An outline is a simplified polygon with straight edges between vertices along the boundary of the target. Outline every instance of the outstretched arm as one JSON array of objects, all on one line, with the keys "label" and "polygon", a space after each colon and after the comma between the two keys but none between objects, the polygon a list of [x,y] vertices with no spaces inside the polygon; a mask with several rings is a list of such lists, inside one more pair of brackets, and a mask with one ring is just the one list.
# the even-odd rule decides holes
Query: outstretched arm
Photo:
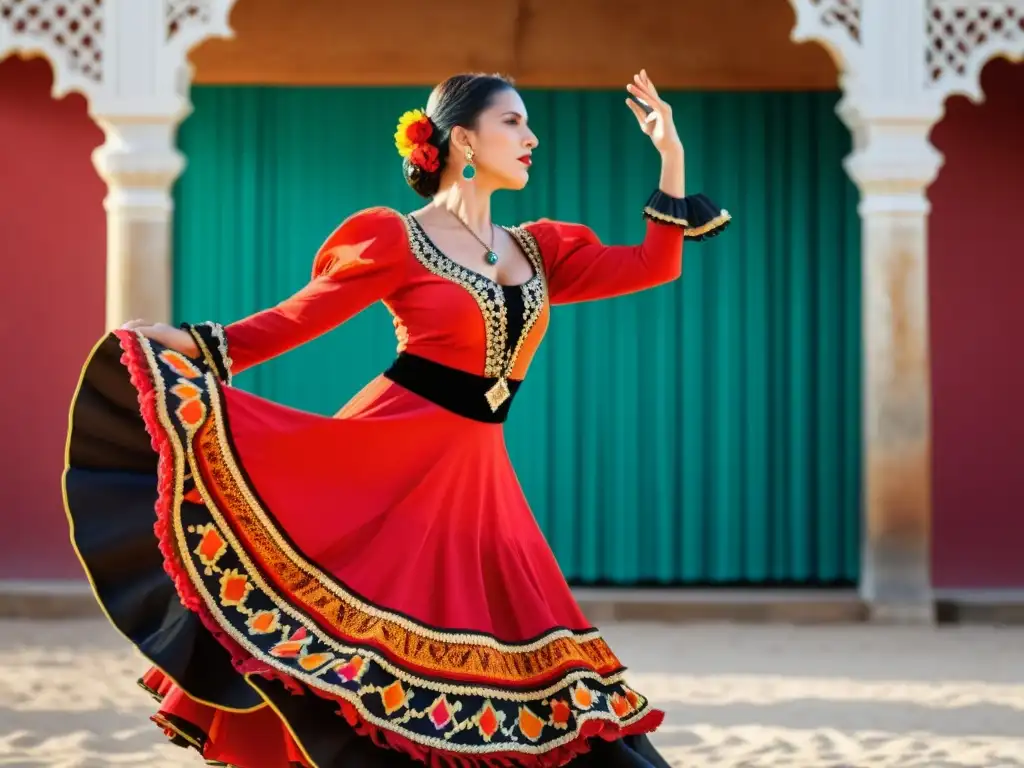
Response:
[{"label": "outstretched arm", "polygon": [[526,227],[536,238],[543,258],[550,302],[554,304],[566,304],[625,295],[674,281],[681,275],[684,239],[705,239],[721,232],[729,222],[729,213],[719,208],[702,194],[681,199],[670,197],[658,190],[653,193],[642,213],[647,220],[644,239],[637,245],[606,245],[585,225],[547,220],[531,223]]},{"label": "outstretched arm", "polygon": [[384,298],[403,281],[405,264],[405,228],[397,213],[386,209],[372,209],[354,215],[341,224],[326,240],[316,255],[310,282],[296,293],[277,305],[230,324],[224,328],[231,372],[236,373],[270,359],[328,332],[376,301]]},{"label": "outstretched arm", "polygon": [[551,304],[562,304],[624,295],[672,281],[681,275],[684,239],[702,240],[720,233],[730,221],[730,215],[702,194],[685,196],[685,154],[672,117],[671,106],[661,99],[645,71],[641,71],[627,88],[631,96],[626,102],[644,133],[650,137],[661,158],[661,173],[659,186],[642,210],[647,222],[644,240],[636,246],[604,245],[590,228],[579,224],[542,220],[525,227],[536,237],[544,261]]},{"label": "outstretched arm", "polygon": [[181,329],[135,322],[125,326],[193,357],[204,358],[223,380],[230,380],[231,376],[292,349],[333,329],[371,304],[387,296],[403,282],[408,259],[405,247],[406,230],[399,214],[389,209],[377,208],[362,211],[348,218],[328,237],[316,254],[311,279],[303,288],[277,305],[225,326],[215,323],[183,324]]}]

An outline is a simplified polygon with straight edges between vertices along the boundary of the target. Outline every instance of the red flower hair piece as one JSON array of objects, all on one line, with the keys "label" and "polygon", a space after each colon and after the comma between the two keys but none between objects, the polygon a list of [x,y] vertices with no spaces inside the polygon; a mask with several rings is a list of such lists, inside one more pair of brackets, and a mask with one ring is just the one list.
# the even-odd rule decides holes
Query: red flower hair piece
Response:
[{"label": "red flower hair piece", "polygon": [[400,117],[395,135],[395,144],[401,157],[408,158],[411,164],[427,172],[436,172],[439,167],[439,156],[437,147],[429,143],[429,139],[433,133],[433,125],[428,116],[420,108],[406,112]]}]

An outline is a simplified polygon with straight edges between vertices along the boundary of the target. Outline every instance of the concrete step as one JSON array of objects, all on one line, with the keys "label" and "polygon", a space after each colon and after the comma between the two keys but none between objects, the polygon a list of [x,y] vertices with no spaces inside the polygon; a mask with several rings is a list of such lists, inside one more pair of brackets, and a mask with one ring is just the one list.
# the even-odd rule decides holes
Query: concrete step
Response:
[{"label": "concrete step", "polygon": [[[837,624],[865,622],[868,618],[868,608],[855,589],[755,589],[715,588],[683,589],[677,588],[651,589],[582,587],[573,590],[587,618],[596,626],[611,622],[649,621],[667,623],[710,622],[810,624]],[[0,580],[0,618],[57,619],[103,617],[87,581],[20,581]],[[1002,624],[1024,625],[1024,590],[943,591],[936,595],[936,616],[939,623]]]}]

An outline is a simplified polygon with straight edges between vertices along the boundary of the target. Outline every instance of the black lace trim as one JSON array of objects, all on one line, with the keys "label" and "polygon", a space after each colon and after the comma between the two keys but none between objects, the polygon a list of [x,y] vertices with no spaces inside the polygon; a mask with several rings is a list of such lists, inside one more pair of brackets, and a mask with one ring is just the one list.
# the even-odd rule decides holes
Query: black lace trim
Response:
[{"label": "black lace trim", "polygon": [[655,190],[646,203],[643,212],[645,218],[683,228],[685,239],[704,240],[716,236],[725,230],[731,221],[731,215],[703,194],[699,193],[681,198],[672,197],[659,190]]},{"label": "black lace trim", "polygon": [[211,370],[215,372],[218,379],[224,383],[230,386],[232,377],[231,371],[232,361],[228,352],[228,346],[225,332],[222,325],[211,322],[204,322],[197,324],[183,323],[178,327],[190,333],[200,351],[202,357]]}]

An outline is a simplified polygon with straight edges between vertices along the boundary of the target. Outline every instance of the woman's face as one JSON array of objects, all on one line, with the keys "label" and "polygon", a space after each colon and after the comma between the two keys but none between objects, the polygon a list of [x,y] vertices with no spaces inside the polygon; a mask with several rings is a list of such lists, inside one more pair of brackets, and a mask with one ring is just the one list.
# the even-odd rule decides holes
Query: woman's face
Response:
[{"label": "woman's face", "polygon": [[[526,108],[518,92],[510,87],[495,94],[489,107],[480,114],[474,131],[468,131],[468,140],[474,151],[473,161],[477,171],[477,183],[496,189],[523,189],[528,182],[532,151],[538,146],[538,139],[528,126]],[[464,156],[459,159],[465,164]]]}]

